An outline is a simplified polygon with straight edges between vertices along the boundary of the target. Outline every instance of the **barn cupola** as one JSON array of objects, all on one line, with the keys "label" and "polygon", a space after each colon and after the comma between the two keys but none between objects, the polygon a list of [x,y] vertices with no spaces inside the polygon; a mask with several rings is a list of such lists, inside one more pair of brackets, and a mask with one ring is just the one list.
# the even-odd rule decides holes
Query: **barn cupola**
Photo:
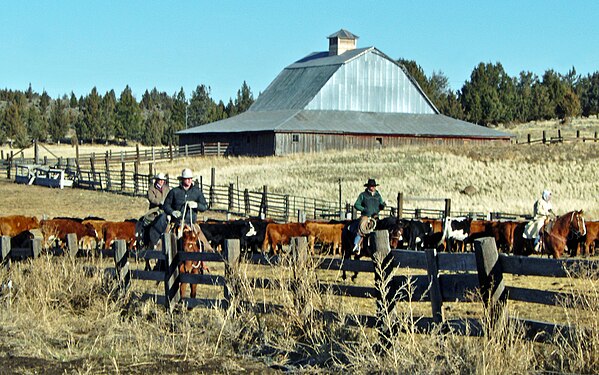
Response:
[{"label": "barn cupola", "polygon": [[329,36],[328,35],[329,43],[329,56],[340,55],[349,50],[356,49],[356,41],[359,37],[346,30],[342,29],[337,32]]}]

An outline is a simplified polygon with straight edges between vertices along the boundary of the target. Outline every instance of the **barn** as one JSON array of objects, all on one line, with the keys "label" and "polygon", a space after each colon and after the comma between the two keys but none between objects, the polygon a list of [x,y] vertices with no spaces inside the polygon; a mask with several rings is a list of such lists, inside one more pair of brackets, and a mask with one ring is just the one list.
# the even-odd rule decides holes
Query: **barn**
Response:
[{"label": "barn", "polygon": [[178,132],[180,145],[189,145],[220,142],[229,154],[263,156],[351,149],[377,149],[412,144],[432,143],[437,144],[463,144],[469,142],[509,142],[512,135],[442,115],[403,66],[374,47],[356,48],[357,36],[343,29],[328,37],[330,50],[312,53],[288,66],[278,75],[247,111],[234,117],[187,129]]}]

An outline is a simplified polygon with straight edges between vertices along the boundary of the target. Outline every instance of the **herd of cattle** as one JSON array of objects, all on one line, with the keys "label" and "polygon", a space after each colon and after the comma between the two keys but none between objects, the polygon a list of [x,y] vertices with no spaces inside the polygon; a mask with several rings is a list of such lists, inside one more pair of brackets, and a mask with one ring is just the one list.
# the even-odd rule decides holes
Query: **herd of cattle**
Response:
[{"label": "herd of cattle", "polygon": [[[253,219],[225,221],[210,220],[199,223],[199,227],[213,249],[221,249],[226,239],[239,239],[242,251],[255,252],[272,252],[276,254],[289,244],[292,237],[307,237],[311,253],[329,251],[334,255],[347,255],[352,253],[354,235],[348,231],[350,221],[332,221],[328,222],[310,221],[303,223],[288,223],[282,224],[267,220]],[[489,236],[495,238],[499,251],[521,255],[530,255],[523,250],[520,244],[525,222],[473,220],[466,218],[427,219],[413,220],[390,217],[378,221],[377,229],[388,229],[391,248],[421,250],[427,248],[435,248],[441,251],[465,251],[472,247],[473,239]],[[70,233],[75,233],[79,241],[79,247],[86,249],[100,248],[109,249],[113,242],[118,239],[126,240],[129,250],[139,250],[139,226],[137,220],[128,220],[120,222],[113,222],[94,217],[82,219],[72,218],[56,218],[45,220],[39,220],[35,217],[15,215],[0,217],[0,235],[12,237],[10,247],[21,248],[35,236],[30,230],[40,229],[43,239],[43,247],[48,248],[55,245],[64,246]],[[567,245],[571,255],[593,255],[599,243],[599,222],[586,222],[586,235],[582,237],[573,237]]]}]

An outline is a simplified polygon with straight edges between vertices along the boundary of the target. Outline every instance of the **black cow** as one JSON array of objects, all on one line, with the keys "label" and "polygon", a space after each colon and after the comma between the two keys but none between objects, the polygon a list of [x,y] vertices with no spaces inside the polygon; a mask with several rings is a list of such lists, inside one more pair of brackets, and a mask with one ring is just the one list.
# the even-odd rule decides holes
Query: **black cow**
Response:
[{"label": "black cow", "polygon": [[413,250],[423,250],[425,247],[425,243],[430,245],[430,241],[427,240],[433,235],[432,226],[428,223],[426,223],[419,220],[411,220],[403,219],[404,227],[404,239],[407,240],[407,248]]},{"label": "black cow", "polygon": [[249,249],[257,251],[262,244],[265,235],[267,222],[263,221],[249,220],[237,220],[233,221],[210,221],[199,225],[207,239],[215,249],[219,246],[223,247],[226,239],[236,239],[240,240],[240,244],[241,250],[247,251]]}]

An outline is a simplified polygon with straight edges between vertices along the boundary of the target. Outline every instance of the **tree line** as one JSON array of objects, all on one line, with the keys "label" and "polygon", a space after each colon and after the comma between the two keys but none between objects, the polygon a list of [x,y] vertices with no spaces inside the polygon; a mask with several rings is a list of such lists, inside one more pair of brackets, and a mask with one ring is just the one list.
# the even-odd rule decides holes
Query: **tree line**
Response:
[{"label": "tree line", "polygon": [[549,69],[540,77],[531,72],[523,71],[516,77],[509,76],[500,63],[479,63],[473,70],[469,78],[457,92],[450,90],[447,77],[441,72],[433,72],[428,78],[422,69],[414,60],[398,60],[416,81],[442,114],[455,118],[486,126],[502,123],[523,123],[531,121],[557,119],[566,124],[570,119],[581,115],[587,117],[595,115],[599,117],[599,71],[583,76],[577,74],[574,66],[564,75]]},{"label": "tree line", "polygon": [[172,95],[159,91],[155,88],[150,91],[146,90],[138,103],[129,85],[117,96],[113,89],[101,95],[94,86],[89,94],[77,98],[74,93],[53,99],[44,91],[40,94],[34,91],[31,86],[25,91],[4,89],[0,91],[0,145],[10,139],[16,147],[27,147],[33,140],[58,142],[62,141],[100,143],[110,142],[125,143],[129,141],[139,142],[145,145],[162,145],[177,144],[176,132],[183,129],[224,119],[246,111],[255,100],[248,84],[244,81],[235,99],[230,99],[226,105],[221,101],[217,102],[210,97],[211,87],[204,85],[198,85],[188,100],[182,88]]},{"label": "tree line", "polygon": [[[25,91],[0,89],[0,143],[5,143],[9,138],[18,147],[26,147],[33,140],[60,142],[69,136],[71,142],[139,142],[145,145],[160,145],[177,144],[176,132],[185,128],[205,124],[234,116],[247,110],[255,100],[250,88],[244,81],[235,98],[225,104],[221,101],[217,102],[210,97],[211,87],[202,84],[197,86],[188,100],[183,89],[171,95],[156,89],[146,90],[138,102],[128,85],[118,96],[113,89],[102,95],[94,87],[88,95],[77,98],[74,93],[53,99],[44,91],[40,94],[34,91],[31,86]],[[521,123],[537,120],[558,119],[565,123],[575,116],[599,116],[599,71],[581,77],[573,67],[564,75],[549,69],[540,77],[533,73],[524,71],[516,77],[509,76],[500,63],[480,63],[473,70],[470,77],[459,90],[454,91],[449,88],[448,78],[441,72],[433,72],[429,77],[414,60],[401,59],[397,60],[414,79],[442,114],[455,118],[486,126],[502,123]]]}]

